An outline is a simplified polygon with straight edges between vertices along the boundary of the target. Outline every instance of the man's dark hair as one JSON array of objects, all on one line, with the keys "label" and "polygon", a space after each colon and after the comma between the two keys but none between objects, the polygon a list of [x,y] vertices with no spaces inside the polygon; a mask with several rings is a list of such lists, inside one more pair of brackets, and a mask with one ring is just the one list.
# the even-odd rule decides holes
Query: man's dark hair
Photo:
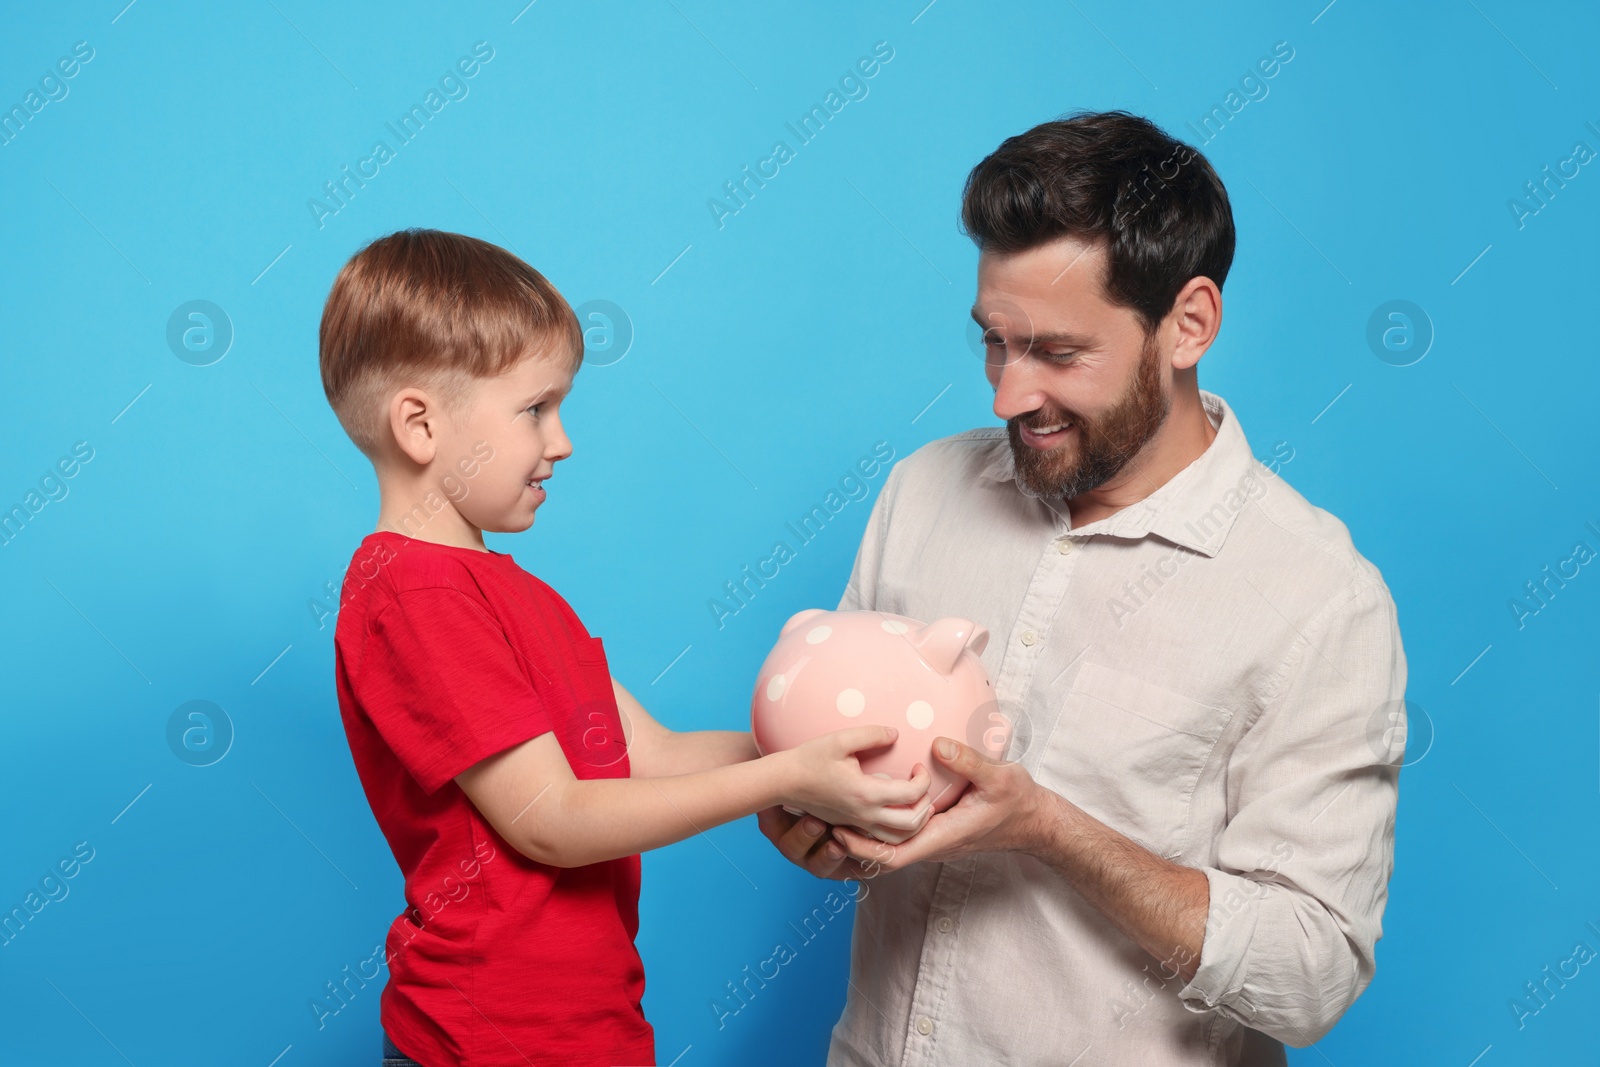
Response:
[{"label": "man's dark hair", "polygon": [[1222,287],[1234,254],[1235,232],[1229,199],[1223,184],[1205,157],[1145,119],[1125,111],[1079,112],[1010,137],[970,172],[963,193],[961,222],[982,252],[1004,254],[1028,250],[1063,236],[1106,246],[1108,262],[1105,298],[1137,312],[1148,335],[1172,307],[1178,293],[1192,277],[1204,275]]}]

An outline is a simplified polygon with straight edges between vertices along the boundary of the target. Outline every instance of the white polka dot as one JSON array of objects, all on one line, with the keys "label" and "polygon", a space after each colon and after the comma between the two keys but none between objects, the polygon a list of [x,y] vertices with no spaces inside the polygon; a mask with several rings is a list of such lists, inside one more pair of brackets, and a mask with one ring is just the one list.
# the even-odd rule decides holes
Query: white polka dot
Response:
[{"label": "white polka dot", "polygon": [[807,643],[812,644],[818,644],[826,640],[832,633],[831,627],[824,625],[813,628],[807,633],[806,638]]},{"label": "white polka dot", "polygon": [[843,716],[852,717],[860,715],[865,707],[865,701],[864,694],[855,689],[843,689],[836,698],[836,708]]},{"label": "white polka dot", "polygon": [[931,725],[934,719],[934,709],[928,702],[918,700],[910,703],[906,710],[906,718],[910,725],[917,729],[925,729]]},{"label": "white polka dot", "polygon": [[776,701],[781,699],[786,689],[787,680],[783,674],[777,674],[770,679],[766,690],[767,700]]},{"label": "white polka dot", "polygon": [[899,635],[904,634],[909,631],[909,626],[905,623],[898,620],[886,619],[881,622],[881,627],[886,631],[890,633]]}]

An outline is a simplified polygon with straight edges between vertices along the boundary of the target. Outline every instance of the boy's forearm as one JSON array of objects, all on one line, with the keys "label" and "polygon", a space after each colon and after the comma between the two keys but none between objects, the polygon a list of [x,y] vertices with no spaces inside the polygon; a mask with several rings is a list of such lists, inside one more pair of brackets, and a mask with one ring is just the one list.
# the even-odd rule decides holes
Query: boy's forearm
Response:
[{"label": "boy's forearm", "polygon": [[629,739],[629,753],[632,776],[638,778],[664,777],[701,771],[756,759],[759,755],[750,732],[715,730],[678,732],[669,729],[654,718],[620,682],[611,678],[619,709]]},{"label": "boy's forearm", "polygon": [[[531,804],[525,814],[526,830],[516,847],[531,858],[560,867],[573,867],[626,856],[678,842],[704,830],[782,803],[788,795],[787,766],[778,755],[739,761],[695,772],[662,777],[563,781],[549,786],[549,794]],[[713,754],[726,755],[739,750],[735,743],[723,742],[707,745]]]},{"label": "boy's forearm", "polygon": [[708,730],[673,733],[664,739],[652,756],[646,774],[635,766],[636,777],[660,777],[687,774],[754,760],[760,756],[750,731],[737,731]]}]

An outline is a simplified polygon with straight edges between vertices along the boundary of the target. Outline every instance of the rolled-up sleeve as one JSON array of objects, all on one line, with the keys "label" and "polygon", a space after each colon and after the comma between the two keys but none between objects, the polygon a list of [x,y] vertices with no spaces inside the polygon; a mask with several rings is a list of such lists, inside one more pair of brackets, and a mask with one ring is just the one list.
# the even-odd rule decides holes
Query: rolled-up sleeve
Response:
[{"label": "rolled-up sleeve", "polygon": [[1371,981],[1393,859],[1393,831],[1404,742],[1406,665],[1392,595],[1375,570],[1367,570],[1348,597],[1331,604],[1305,626],[1279,677],[1278,692],[1231,753],[1227,768],[1229,818],[1217,844],[1215,863],[1204,869],[1211,890],[1199,969],[1177,997],[1194,1012],[1217,1011],[1293,1046],[1303,1047],[1323,1037]]}]

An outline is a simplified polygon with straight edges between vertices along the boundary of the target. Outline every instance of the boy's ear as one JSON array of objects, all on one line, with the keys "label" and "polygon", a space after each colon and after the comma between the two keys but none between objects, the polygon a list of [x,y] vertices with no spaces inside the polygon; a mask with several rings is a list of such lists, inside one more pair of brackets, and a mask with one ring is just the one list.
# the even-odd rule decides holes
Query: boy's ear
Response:
[{"label": "boy's ear", "polygon": [[389,429],[397,445],[406,456],[419,465],[425,466],[432,462],[437,452],[444,413],[441,405],[422,389],[408,386],[391,396],[387,409]]}]

